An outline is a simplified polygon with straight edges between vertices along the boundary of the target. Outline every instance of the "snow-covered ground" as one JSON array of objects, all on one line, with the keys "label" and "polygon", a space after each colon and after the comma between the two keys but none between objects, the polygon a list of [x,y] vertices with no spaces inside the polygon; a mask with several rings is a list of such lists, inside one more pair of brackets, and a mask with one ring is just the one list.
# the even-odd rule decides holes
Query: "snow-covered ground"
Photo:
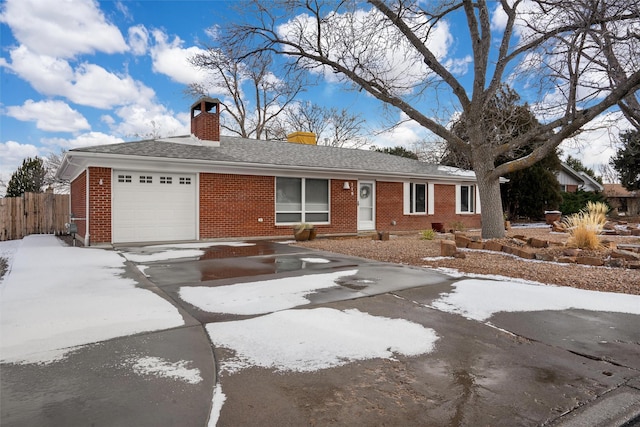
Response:
[{"label": "snow-covered ground", "polygon": [[0,284],[0,332],[2,339],[0,345],[0,361],[19,363],[51,362],[62,357],[79,346],[113,338],[148,331],[165,329],[184,325],[183,318],[173,305],[151,291],[137,287],[134,280],[122,277],[125,260],[115,252],[106,250],[63,246],[56,237],[49,235],[31,235],[20,241],[0,242],[0,253],[7,255],[10,260],[9,270]]}]

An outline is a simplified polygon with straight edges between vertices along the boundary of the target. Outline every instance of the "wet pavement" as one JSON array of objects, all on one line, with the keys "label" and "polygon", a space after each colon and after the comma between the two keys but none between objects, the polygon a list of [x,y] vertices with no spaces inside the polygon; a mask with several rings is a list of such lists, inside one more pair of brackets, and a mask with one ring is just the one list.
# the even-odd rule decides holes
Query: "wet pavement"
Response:
[{"label": "wet pavement", "polygon": [[[640,315],[578,310],[497,313],[484,323],[436,309],[431,305],[443,293],[451,292],[457,279],[433,271],[308,250],[274,242],[260,241],[243,244],[214,243],[195,252],[188,246],[172,245],[118,248],[130,261],[128,275],[178,307],[185,321],[184,327],[120,338],[78,348],[66,358],[49,365],[2,365],[2,426],[76,425],[205,426],[210,415],[214,385],[221,385],[226,399],[219,413],[218,426],[281,425],[418,425],[445,426],[638,425],[640,417]],[[395,355],[392,359],[368,359],[314,372],[287,372],[253,366],[234,372],[220,372],[220,367],[235,357],[234,351],[220,347],[212,349],[204,328],[207,323],[240,320],[260,316],[210,312],[182,300],[181,289],[193,287],[215,288],[297,277],[309,281],[316,275],[343,271],[354,272],[306,296],[308,302],[296,309],[319,308],[362,311],[373,316],[404,319],[437,331],[439,338],[433,352],[416,356]],[[157,357],[170,362],[188,361],[188,367],[199,370],[202,380],[194,383],[151,374],[132,366],[141,356]]]}]

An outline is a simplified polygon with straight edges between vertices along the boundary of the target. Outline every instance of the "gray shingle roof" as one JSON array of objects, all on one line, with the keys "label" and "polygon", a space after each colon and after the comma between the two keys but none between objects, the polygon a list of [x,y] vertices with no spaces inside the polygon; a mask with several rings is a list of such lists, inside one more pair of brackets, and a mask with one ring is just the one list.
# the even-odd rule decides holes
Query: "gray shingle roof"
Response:
[{"label": "gray shingle roof", "polygon": [[302,169],[316,169],[343,171],[358,171],[385,174],[393,174],[436,177],[451,177],[471,179],[475,178],[473,173],[374,151],[292,143],[281,141],[266,141],[227,136],[222,136],[219,146],[209,146],[189,136],[185,136],[154,140],[148,140],[75,149],[70,152],[83,153],[82,152],[110,155],[123,155],[143,158],[147,157],[191,160],[230,163],[288,167],[298,167]]}]

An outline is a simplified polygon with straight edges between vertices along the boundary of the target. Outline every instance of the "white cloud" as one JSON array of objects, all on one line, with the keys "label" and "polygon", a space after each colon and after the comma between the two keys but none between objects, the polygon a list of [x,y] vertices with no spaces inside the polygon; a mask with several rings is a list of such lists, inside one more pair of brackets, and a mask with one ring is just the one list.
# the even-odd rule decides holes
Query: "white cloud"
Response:
[{"label": "white cloud", "polygon": [[154,30],[152,33],[156,44],[151,47],[151,55],[153,62],[153,71],[166,75],[176,82],[184,84],[196,83],[201,82],[206,79],[207,73],[198,69],[190,64],[189,58],[206,52],[202,49],[195,46],[184,48],[183,46],[184,42],[177,36],[170,42],[168,36],[160,30]]},{"label": "white cloud", "polygon": [[0,20],[9,26],[17,40],[34,52],[62,58],[71,58],[79,54],[92,53],[96,51],[111,53],[126,52],[128,48],[118,28],[111,23],[107,22],[96,1],[88,0],[67,1],[35,0],[6,0]]},{"label": "white cloud", "polygon": [[394,127],[377,135],[373,140],[373,145],[380,147],[391,147],[402,146],[412,151],[414,143],[433,137],[433,134],[428,130],[413,120],[409,120],[407,115],[403,112],[399,112],[398,121]]},{"label": "white cloud", "polygon": [[186,135],[190,133],[190,117],[188,112],[177,115],[162,105],[158,104],[147,105],[137,104],[133,104],[124,106],[116,110],[116,114],[122,121],[112,127],[116,133],[130,137],[144,137],[159,136],[164,137],[178,135]]},{"label": "white cloud", "polygon": [[7,107],[7,115],[22,121],[35,121],[38,129],[46,131],[57,132],[74,132],[86,129],[90,129],[90,125],[84,116],[64,102],[60,101],[40,101],[36,102],[30,99],[21,106],[11,106]]},{"label": "white cloud", "polygon": [[95,64],[83,63],[74,69],[66,60],[38,54],[31,51],[25,46],[19,46],[10,52],[12,63],[6,65],[21,78],[27,81],[40,93],[50,96],[62,96],[77,104],[106,109],[115,106],[135,102],[150,101],[155,95],[155,91],[128,75],[119,76]]},{"label": "white cloud", "polygon": [[578,135],[563,142],[560,147],[565,155],[569,155],[582,161],[583,164],[597,172],[599,165],[608,164],[610,158],[615,155],[617,148],[615,144],[618,140],[618,135],[623,131],[632,129],[631,124],[624,118],[620,112],[617,111],[599,116],[583,128],[583,132]]},{"label": "white cloud", "polygon": [[89,132],[71,139],[59,138],[43,138],[42,142],[49,146],[54,146],[66,150],[75,148],[120,143],[125,141],[123,139],[110,135],[99,132]]},{"label": "white cloud", "polygon": [[135,25],[137,26],[130,27],[128,31],[128,35],[129,45],[133,54],[136,55],[143,55],[147,53],[149,35],[147,30],[144,25]]}]

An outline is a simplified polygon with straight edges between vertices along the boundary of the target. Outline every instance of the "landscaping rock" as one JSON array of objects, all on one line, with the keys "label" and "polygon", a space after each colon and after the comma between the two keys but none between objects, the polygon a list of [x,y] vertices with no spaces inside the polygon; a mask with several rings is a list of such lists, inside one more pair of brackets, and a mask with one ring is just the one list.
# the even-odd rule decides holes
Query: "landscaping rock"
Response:
[{"label": "landscaping rock", "polygon": [[576,257],[576,263],[579,264],[593,266],[603,266],[604,262],[602,258],[596,257],[586,256]]},{"label": "landscaping rock", "polygon": [[611,256],[613,258],[620,258],[629,261],[639,261],[640,263],[640,254],[638,254],[634,252],[623,250],[617,249],[612,251]]},{"label": "landscaping rock", "polygon": [[561,263],[575,263],[576,261],[576,257],[573,257],[566,256],[562,257],[559,257],[557,261]]},{"label": "landscaping rock", "polygon": [[513,254],[516,249],[510,246],[504,245],[502,248],[502,252],[508,254]]},{"label": "landscaping rock", "polygon": [[620,244],[614,249],[618,249],[631,252],[640,253],[640,245],[636,244]]},{"label": "landscaping rock", "polygon": [[486,242],[485,241],[484,248],[486,250],[501,252],[503,247],[501,243],[494,240],[490,240]]},{"label": "landscaping rock", "polygon": [[619,258],[610,258],[605,262],[605,266],[615,268],[621,268],[625,267],[625,262],[623,259]]},{"label": "landscaping rock", "polygon": [[441,256],[448,257],[453,257],[457,253],[457,249],[456,242],[449,240],[442,240],[441,243]]},{"label": "landscaping rock", "polygon": [[617,224],[613,222],[609,221],[608,221],[604,224],[603,229],[606,230],[616,230],[616,226]]},{"label": "landscaping rock", "polygon": [[535,253],[530,252],[524,249],[519,248],[515,248],[513,254],[521,258],[526,259],[535,259]]},{"label": "landscaping rock", "polygon": [[452,256],[455,258],[461,259],[465,259],[466,257],[466,255],[462,252],[457,252]]},{"label": "landscaping rock", "polygon": [[555,257],[549,254],[540,253],[536,253],[535,255],[535,259],[537,260],[551,262],[555,261]]},{"label": "landscaping rock", "polygon": [[471,241],[467,246],[468,249],[474,249],[479,250],[484,249],[484,243],[481,241]]},{"label": "landscaping rock", "polygon": [[554,221],[552,224],[552,232],[559,232],[563,233],[566,232],[566,226],[562,223],[558,221]]},{"label": "landscaping rock", "polygon": [[563,251],[563,255],[567,257],[577,257],[581,252],[581,250],[576,248],[568,248]]},{"label": "landscaping rock", "polygon": [[631,235],[634,236],[640,236],[640,229],[635,229],[631,230]]},{"label": "landscaping rock", "polygon": [[469,243],[471,242],[471,238],[470,240],[466,235],[460,233],[456,233],[455,236],[455,242],[457,247],[460,248],[467,248]]},{"label": "landscaping rock", "polygon": [[627,268],[632,269],[640,269],[640,262],[636,262],[631,262],[627,263]]},{"label": "landscaping rock", "polygon": [[549,242],[546,240],[539,239],[535,238],[531,238],[527,241],[529,245],[535,248],[546,248],[549,246]]}]

